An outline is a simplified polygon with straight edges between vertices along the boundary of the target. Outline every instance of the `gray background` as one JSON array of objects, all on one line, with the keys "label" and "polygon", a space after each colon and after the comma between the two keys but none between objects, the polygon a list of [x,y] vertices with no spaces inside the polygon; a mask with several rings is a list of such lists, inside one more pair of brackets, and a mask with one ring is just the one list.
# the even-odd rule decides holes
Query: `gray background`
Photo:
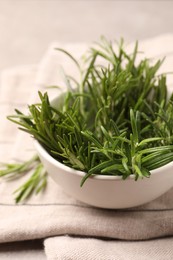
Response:
[{"label": "gray background", "polygon": [[110,39],[118,39],[121,37],[128,41],[138,40],[168,32],[173,32],[173,1],[130,1],[118,1],[80,0],[76,1],[72,0],[66,0],[62,1],[56,0],[0,0],[0,70],[6,68],[20,65],[37,63],[41,58],[47,48],[52,41],[67,42],[91,41],[98,40],[101,34],[106,36]]},{"label": "gray background", "polygon": [[[0,70],[11,67],[38,63],[44,53],[52,41],[57,41],[62,43],[71,42],[91,42],[99,39],[100,35],[104,35],[111,39],[118,39],[121,37],[128,41],[139,40],[146,38],[155,36],[164,33],[173,33],[173,1],[130,1],[112,1],[108,0],[102,1],[97,0],[93,1],[81,0],[76,1],[72,0],[66,0],[62,1],[54,0],[0,0]],[[42,247],[42,242],[34,242],[28,242],[12,243],[0,245],[0,259],[4,260],[15,259],[46,259]]]}]

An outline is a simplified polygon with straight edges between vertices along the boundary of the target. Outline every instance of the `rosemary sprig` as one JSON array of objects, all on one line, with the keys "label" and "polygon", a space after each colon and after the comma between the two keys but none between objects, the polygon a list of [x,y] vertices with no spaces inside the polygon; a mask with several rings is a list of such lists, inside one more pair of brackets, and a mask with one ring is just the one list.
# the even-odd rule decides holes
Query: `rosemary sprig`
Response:
[{"label": "rosemary sprig", "polygon": [[16,203],[26,200],[34,191],[37,194],[45,189],[47,182],[47,175],[43,166],[40,162],[36,167],[33,173],[29,179],[16,190],[15,189],[14,193],[17,194],[15,198]]},{"label": "rosemary sprig", "polygon": [[[56,159],[70,167],[83,171],[86,173],[81,183],[82,186],[89,176],[96,174],[121,176],[124,180],[130,175],[134,175],[136,179],[150,176],[150,171],[166,164],[173,160],[173,95],[169,99],[167,93],[166,77],[163,73],[157,76],[157,72],[164,61],[159,59],[154,65],[150,65],[150,60],[146,58],[137,63],[136,59],[138,55],[138,43],[135,44],[133,53],[129,55],[126,51],[122,40],[118,46],[118,50],[114,51],[114,46],[103,37],[99,44],[91,48],[83,65],[65,50],[59,49],[71,59],[77,67],[81,76],[79,80],[75,79],[71,76],[66,76],[67,87],[70,85],[64,98],[64,103],[57,101],[56,105],[52,106],[49,101],[49,97],[47,93],[43,94],[39,92],[40,100],[40,104],[33,104],[29,106],[29,115],[26,115],[16,109],[16,115],[8,116],[9,120],[20,125],[20,129],[30,134],[43,145],[48,152]],[[28,186],[28,193],[33,190],[32,182],[37,183],[37,174],[30,178],[32,179],[21,190],[22,193]],[[71,87],[75,84],[75,90]]]},{"label": "rosemary sprig", "polygon": [[19,177],[25,173],[31,170],[39,161],[39,157],[36,155],[32,157],[32,158],[27,161],[20,163],[15,163],[1,164],[0,175],[0,177],[5,177],[9,179],[10,177],[10,179]]},{"label": "rosemary sprig", "polygon": [[15,198],[16,203],[21,202],[19,201],[24,201],[29,198],[30,195],[34,192],[39,193],[39,192],[44,190],[46,186],[47,182],[47,174],[37,155],[36,155],[27,161],[20,163],[14,163],[2,164],[0,170],[0,177],[2,177],[6,179],[7,180],[11,180],[22,177],[26,174],[32,173],[31,177],[16,190],[15,189],[14,194],[17,194]]}]

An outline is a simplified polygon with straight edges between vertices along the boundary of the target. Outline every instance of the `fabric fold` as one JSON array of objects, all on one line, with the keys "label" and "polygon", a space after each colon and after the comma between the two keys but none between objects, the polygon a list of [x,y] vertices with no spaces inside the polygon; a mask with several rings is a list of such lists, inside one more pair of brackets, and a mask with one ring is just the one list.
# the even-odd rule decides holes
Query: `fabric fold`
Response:
[{"label": "fabric fold", "polygon": [[45,248],[45,252],[48,260],[60,260],[67,259],[74,260],[78,259],[93,260],[137,260],[146,260],[150,259],[155,260],[169,260],[173,258],[173,252],[172,248],[173,242],[173,238],[157,239],[158,240],[140,241],[136,242],[132,241],[125,241],[107,240],[90,238],[63,236],[64,237],[59,236],[46,239],[44,243]]}]

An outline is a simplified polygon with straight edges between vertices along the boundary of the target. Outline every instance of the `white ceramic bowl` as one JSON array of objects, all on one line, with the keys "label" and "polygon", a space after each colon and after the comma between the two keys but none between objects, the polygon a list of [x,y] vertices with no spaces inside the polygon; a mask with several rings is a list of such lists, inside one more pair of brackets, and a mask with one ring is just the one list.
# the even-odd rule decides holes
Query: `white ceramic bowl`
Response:
[{"label": "white ceramic bowl", "polygon": [[125,180],[118,176],[105,176],[97,175],[88,178],[82,188],[80,185],[81,180],[85,173],[70,168],[59,162],[51,156],[48,153],[36,140],[35,142],[35,146],[39,156],[45,168],[55,182],[62,187],[65,192],[78,200],[93,206],[104,208],[116,209],[121,208],[126,208],[138,206],[144,204],[153,200],[163,194],[170,189],[173,185],[173,162],[170,163],[162,167],[152,171],[150,178],[139,179],[135,181],[133,176],[131,176]]}]

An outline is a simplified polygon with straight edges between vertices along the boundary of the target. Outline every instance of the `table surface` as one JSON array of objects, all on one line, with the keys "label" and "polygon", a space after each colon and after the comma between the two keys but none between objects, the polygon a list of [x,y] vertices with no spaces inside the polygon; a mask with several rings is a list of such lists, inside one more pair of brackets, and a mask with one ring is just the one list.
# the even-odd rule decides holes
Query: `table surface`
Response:
[{"label": "table surface", "polygon": [[[55,41],[63,43],[72,42],[91,42],[99,39],[100,35],[104,35],[110,39],[120,39],[120,36],[129,41],[139,40],[165,33],[173,33],[173,21],[172,17],[173,1],[109,1],[98,1],[100,0],[91,1],[77,0],[79,1],[37,0],[0,0],[0,70],[16,66],[21,66],[27,64],[37,64],[51,42]],[[4,244],[0,246],[0,260],[17,259],[37,259],[41,260],[46,258],[43,251],[42,241],[31,241],[30,243],[26,242]]]},{"label": "table surface", "polygon": [[98,40],[101,34],[110,39],[119,39],[122,37],[128,41],[139,40],[165,33],[173,32],[173,21],[172,17],[173,1],[146,0],[144,1],[140,0],[136,1],[130,0],[124,1],[112,0],[69,0],[64,1],[56,0],[0,0],[0,70],[6,68],[26,64],[38,63],[47,48],[52,41],[67,42],[89,42]]}]

